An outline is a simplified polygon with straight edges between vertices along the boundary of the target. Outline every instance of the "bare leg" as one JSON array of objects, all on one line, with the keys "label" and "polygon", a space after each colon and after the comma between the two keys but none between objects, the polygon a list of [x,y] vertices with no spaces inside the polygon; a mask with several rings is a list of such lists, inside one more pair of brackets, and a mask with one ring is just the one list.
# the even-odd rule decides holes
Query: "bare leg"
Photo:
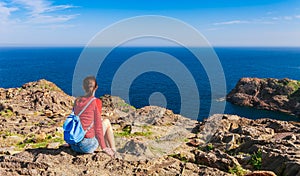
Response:
[{"label": "bare leg", "polygon": [[114,139],[113,130],[110,122],[109,119],[104,119],[102,122],[103,129],[103,133],[106,144],[108,144],[109,147],[114,151],[116,151],[115,143]]}]

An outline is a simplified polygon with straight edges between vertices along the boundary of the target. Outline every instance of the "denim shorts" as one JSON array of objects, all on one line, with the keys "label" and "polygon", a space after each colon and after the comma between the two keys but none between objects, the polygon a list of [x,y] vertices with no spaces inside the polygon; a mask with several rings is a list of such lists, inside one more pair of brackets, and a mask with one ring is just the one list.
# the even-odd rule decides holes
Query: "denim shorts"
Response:
[{"label": "denim shorts", "polygon": [[81,153],[93,153],[97,148],[99,146],[98,141],[95,137],[91,138],[85,138],[80,142],[76,144],[72,144],[70,148],[76,152]]}]

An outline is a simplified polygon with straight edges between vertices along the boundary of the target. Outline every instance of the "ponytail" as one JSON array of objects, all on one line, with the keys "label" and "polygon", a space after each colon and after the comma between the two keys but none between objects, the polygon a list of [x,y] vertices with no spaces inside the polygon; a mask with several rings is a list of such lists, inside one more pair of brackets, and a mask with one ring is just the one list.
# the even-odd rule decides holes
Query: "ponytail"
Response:
[{"label": "ponytail", "polygon": [[[83,88],[87,96],[92,96],[96,88],[98,87],[96,79],[94,76],[90,76],[86,77],[83,81]],[[94,85],[90,83],[90,81],[94,81],[95,83],[95,87]]]}]

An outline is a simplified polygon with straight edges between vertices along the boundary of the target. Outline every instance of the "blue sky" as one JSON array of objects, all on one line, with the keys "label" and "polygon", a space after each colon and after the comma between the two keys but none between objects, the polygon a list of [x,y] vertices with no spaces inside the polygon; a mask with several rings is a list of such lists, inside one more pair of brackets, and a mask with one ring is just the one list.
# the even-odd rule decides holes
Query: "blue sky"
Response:
[{"label": "blue sky", "polygon": [[[0,0],[0,45],[4,46],[19,45],[31,46],[36,45],[60,45],[86,45],[96,33],[102,30],[106,27],[122,19],[142,15],[161,15],[176,18],[190,24],[206,37],[209,42],[214,46],[300,46],[300,0],[223,0],[225,1],[216,0],[211,2],[202,0],[192,0],[178,1],[174,0],[130,1],[91,1],[75,0],[71,1],[63,0]],[[155,45],[155,41],[151,42],[144,41],[144,44]]]}]

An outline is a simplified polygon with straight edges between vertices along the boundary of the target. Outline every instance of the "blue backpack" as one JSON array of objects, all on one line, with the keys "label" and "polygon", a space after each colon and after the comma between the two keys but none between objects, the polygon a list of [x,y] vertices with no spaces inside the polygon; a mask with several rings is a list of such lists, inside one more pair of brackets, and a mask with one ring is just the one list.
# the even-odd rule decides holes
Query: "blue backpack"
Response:
[{"label": "blue backpack", "polygon": [[78,115],[75,115],[74,110],[74,108],[73,107],[72,113],[68,116],[63,125],[64,135],[64,140],[69,144],[75,144],[83,140],[84,137],[86,133],[92,126],[94,122],[94,120],[87,129],[88,130],[84,130],[80,121],[80,116],[92,102],[92,101],[96,99],[95,97],[91,99]]}]

